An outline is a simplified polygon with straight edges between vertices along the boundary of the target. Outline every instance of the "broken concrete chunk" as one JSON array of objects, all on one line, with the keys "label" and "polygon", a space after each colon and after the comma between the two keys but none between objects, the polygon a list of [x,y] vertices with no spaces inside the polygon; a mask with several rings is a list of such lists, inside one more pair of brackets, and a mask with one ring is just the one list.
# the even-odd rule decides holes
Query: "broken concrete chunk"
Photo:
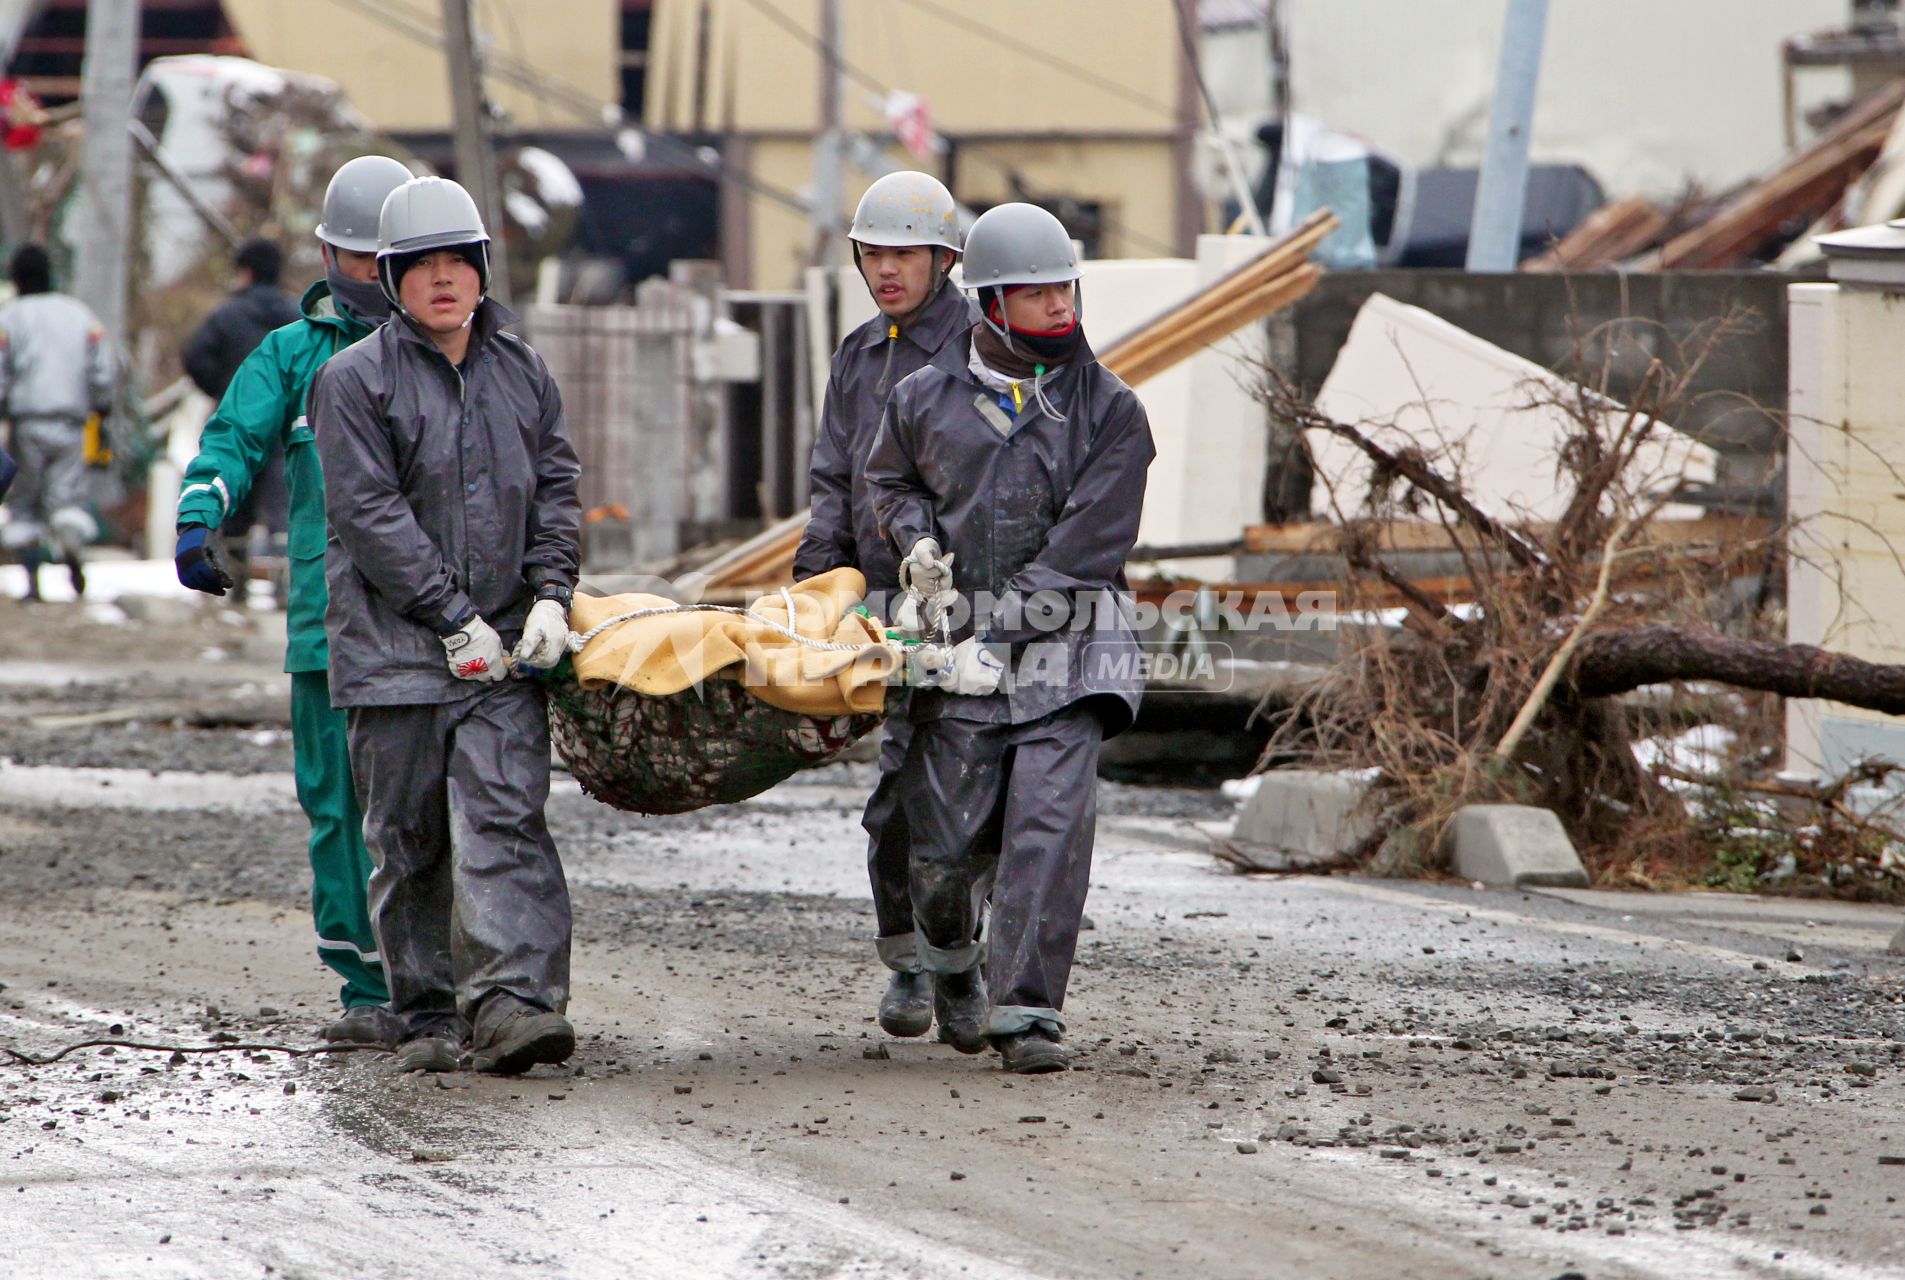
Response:
[{"label": "broken concrete chunk", "polygon": [[1468,805],[1457,812],[1446,837],[1454,871],[1461,878],[1498,886],[1519,887],[1534,885],[1586,887],[1591,881],[1559,818],[1549,810],[1526,805]]}]

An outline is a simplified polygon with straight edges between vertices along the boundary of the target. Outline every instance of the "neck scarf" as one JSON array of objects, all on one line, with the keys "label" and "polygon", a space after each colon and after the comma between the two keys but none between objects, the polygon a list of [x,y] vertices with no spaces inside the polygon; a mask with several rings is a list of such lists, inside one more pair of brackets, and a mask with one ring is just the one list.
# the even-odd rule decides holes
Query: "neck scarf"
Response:
[{"label": "neck scarf", "polygon": [[326,281],[333,299],[340,309],[364,325],[375,328],[390,317],[390,305],[377,281],[360,281],[344,276],[333,267],[326,267]]}]

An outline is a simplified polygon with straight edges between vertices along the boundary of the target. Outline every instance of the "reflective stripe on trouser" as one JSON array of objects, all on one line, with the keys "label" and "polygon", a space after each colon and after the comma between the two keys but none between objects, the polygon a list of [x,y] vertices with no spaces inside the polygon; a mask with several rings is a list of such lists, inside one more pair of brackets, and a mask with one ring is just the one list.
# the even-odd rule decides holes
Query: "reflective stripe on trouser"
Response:
[{"label": "reflective stripe on trouser", "polygon": [[369,917],[368,890],[372,864],[364,843],[362,817],[352,785],[345,714],[331,707],[327,673],[318,671],[292,673],[291,717],[298,801],[311,825],[308,846],[313,875],[312,908],[319,958],[345,980],[339,995],[344,1006],[383,1003],[388,999],[385,979]]},{"label": "reflective stripe on trouser", "polygon": [[913,912],[910,891],[910,843],[900,795],[900,777],[913,727],[902,715],[890,715],[886,721],[878,760],[879,778],[867,802],[861,824],[868,836],[868,870],[877,927],[876,949],[883,964],[896,971],[917,972],[920,966],[913,931]]},{"label": "reflective stripe on trouser", "polygon": [[370,890],[371,914],[390,989],[392,1007],[410,1036],[444,1023],[472,1024],[483,998],[501,990],[540,1008],[561,1013],[568,998],[572,920],[566,883],[544,813],[549,787],[550,749],[544,692],[533,683],[509,680],[447,705],[355,707],[348,710],[352,764],[374,867]]},{"label": "reflective stripe on trouser", "polygon": [[998,1019],[988,1018],[987,1033],[1001,1034],[1043,1021],[1058,1027],[1088,886],[1095,825],[1096,767],[1102,740],[1101,724],[1089,709],[1078,704],[1021,726],[942,719],[916,725],[905,777],[905,802],[913,851],[912,895],[927,968],[943,971],[968,955],[989,884],[992,903],[985,962],[987,985]]},{"label": "reflective stripe on trouser", "polygon": [[24,418],[13,422],[11,452],[20,470],[6,500],[10,518],[0,538],[14,552],[38,545],[50,538],[56,541],[63,556],[74,555],[98,533],[91,511],[84,458],[84,423],[64,418]]}]

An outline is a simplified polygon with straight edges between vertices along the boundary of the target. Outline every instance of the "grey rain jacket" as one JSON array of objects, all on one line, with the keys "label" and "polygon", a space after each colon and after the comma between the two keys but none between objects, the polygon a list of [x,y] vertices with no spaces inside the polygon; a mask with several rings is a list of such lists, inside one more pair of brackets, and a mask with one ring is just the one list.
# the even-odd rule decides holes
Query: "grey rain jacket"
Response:
[{"label": "grey rain jacket", "polygon": [[891,335],[893,322],[881,313],[850,332],[834,355],[810,472],[810,517],[797,550],[793,573],[797,582],[842,566],[862,571],[870,594],[896,590],[898,560],[881,536],[865,481],[865,467],[889,394],[906,377],[924,366],[938,351],[968,331],[979,318],[975,306],[950,283],[944,283],[912,324]]},{"label": "grey rain jacket", "polygon": [[[893,391],[865,473],[889,555],[902,558],[919,538],[930,535],[955,556],[953,582],[972,613],[960,632],[1011,645],[1010,688],[999,695],[975,698],[915,690],[911,717],[919,722],[944,716],[1021,724],[1089,699],[1111,737],[1132,724],[1143,688],[1124,562],[1137,537],[1148,466],[1156,454],[1146,414],[1135,393],[1096,359],[1087,346],[1045,382],[1045,397],[1063,417],[1054,422],[1029,395],[1016,418],[1001,406],[997,393],[981,385],[970,370],[970,329]],[[1040,627],[1039,603],[1058,605]]]},{"label": "grey rain jacket", "polygon": [[450,675],[440,639],[479,614],[512,644],[538,588],[551,581],[573,588],[579,565],[579,463],[565,427],[558,388],[539,355],[515,335],[499,332],[516,317],[492,299],[477,308],[468,354],[460,373],[424,334],[400,316],[322,366],[312,384],[309,416],[326,482],[328,604],[326,617],[333,703],[338,707],[445,703],[467,697],[476,687]]},{"label": "grey rain jacket", "polygon": [[115,365],[111,343],[99,320],[83,302],[63,294],[49,292],[21,296],[0,308],[0,405],[8,419],[53,418],[82,422],[93,412],[106,412],[112,405]]}]

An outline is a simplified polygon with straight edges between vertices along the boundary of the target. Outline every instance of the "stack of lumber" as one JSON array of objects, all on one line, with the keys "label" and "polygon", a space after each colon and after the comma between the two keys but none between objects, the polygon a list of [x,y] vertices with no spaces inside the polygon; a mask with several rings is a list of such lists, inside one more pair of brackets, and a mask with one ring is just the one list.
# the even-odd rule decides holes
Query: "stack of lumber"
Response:
[{"label": "stack of lumber", "polygon": [[[1636,548],[1673,547],[1677,548],[1763,546],[1779,532],[1773,522],[1760,516],[1708,515],[1684,520],[1654,519],[1633,532],[1628,545]],[[1324,522],[1251,525],[1244,529],[1243,550],[1253,554],[1302,555],[1334,552],[1342,546],[1344,527]],[[1389,521],[1369,530],[1377,547],[1385,551],[1414,552],[1455,550],[1458,546],[1479,546],[1475,535],[1464,527],[1458,536],[1442,523],[1427,521]],[[1546,539],[1555,529],[1551,522],[1532,522],[1516,526],[1539,539]]]},{"label": "stack of lumber", "polygon": [[1773,171],[1730,194],[1690,209],[1658,206],[1636,195],[1608,203],[1548,252],[1521,265],[1523,270],[1539,272],[1623,268],[1641,270],[1731,269],[1745,267],[1777,257],[1795,239],[1841,226],[1850,191],[1869,173],[1891,161],[1885,150],[1905,103],[1905,79],[1897,79],[1858,100],[1809,145],[1793,153]]},{"label": "stack of lumber", "polygon": [[[1264,253],[1148,321],[1100,354],[1100,361],[1130,385],[1140,384],[1309,294],[1324,271],[1307,259],[1340,224],[1328,211],[1318,211],[1287,236],[1270,245]],[[780,522],[697,569],[706,576],[706,588],[717,594],[738,588],[782,584],[791,581],[792,565],[808,515],[805,510]]]},{"label": "stack of lumber", "polygon": [[[1363,527],[1357,531],[1369,537],[1377,558],[1390,565],[1407,587],[1361,575],[1356,602],[1361,607],[1387,608],[1408,605],[1416,597],[1427,597],[1447,606],[1475,599],[1475,584],[1462,572],[1412,570],[1406,557],[1480,546],[1479,539],[1470,528],[1452,529],[1437,522],[1404,520]],[[1630,548],[1708,555],[1738,573],[1754,572],[1762,565],[1767,541],[1780,535],[1773,521],[1753,516],[1711,515],[1685,520],[1654,519],[1633,532]],[[1261,596],[1279,596],[1287,609],[1298,610],[1304,597],[1321,591],[1335,600],[1342,591],[1344,570],[1336,576],[1290,580],[1191,584],[1177,578],[1134,578],[1131,585],[1135,600],[1160,607],[1192,586],[1208,589],[1245,612],[1255,608]],[[1340,556],[1348,529],[1328,521],[1246,526],[1241,546],[1249,553],[1285,557]],[[1625,563],[1616,580],[1630,584],[1650,580],[1658,573],[1662,559],[1645,557]],[[1554,531],[1552,523],[1530,522],[1515,527],[1542,540]],[[1312,561],[1307,571],[1314,574],[1319,567]]]},{"label": "stack of lumber", "polygon": [[1897,79],[1858,102],[1813,143],[1791,157],[1778,171],[1722,204],[1713,215],[1667,242],[1651,265],[1664,269],[1712,268],[1730,266],[1766,249],[1796,218],[1810,222],[1829,210],[1881,154],[1901,106],[1905,106],[1905,79]]},{"label": "stack of lumber", "polygon": [[1669,212],[1642,196],[1630,196],[1608,203],[1542,255],[1520,263],[1521,271],[1543,273],[1601,269],[1619,264],[1658,244],[1669,228]]}]

